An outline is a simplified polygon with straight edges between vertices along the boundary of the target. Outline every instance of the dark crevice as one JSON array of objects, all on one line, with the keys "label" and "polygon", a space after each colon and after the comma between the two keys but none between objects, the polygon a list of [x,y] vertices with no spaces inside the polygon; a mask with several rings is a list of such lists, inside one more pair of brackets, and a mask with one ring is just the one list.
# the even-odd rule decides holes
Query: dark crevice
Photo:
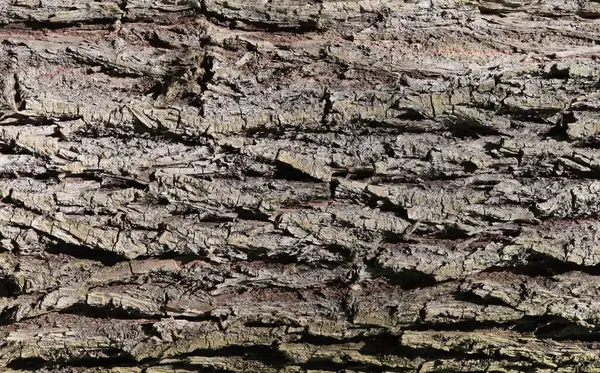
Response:
[{"label": "dark crevice", "polygon": [[590,266],[579,265],[575,263],[563,261],[550,256],[534,252],[529,252],[525,260],[520,263],[514,263],[508,266],[491,267],[483,271],[488,273],[495,272],[507,272],[534,277],[542,276],[543,277],[549,277],[574,271],[578,271],[593,275],[600,275],[600,265]]},{"label": "dark crevice", "polygon": [[251,178],[267,178],[270,176],[268,171],[264,172],[244,167],[242,170],[242,174],[244,177]]},{"label": "dark crevice", "polygon": [[333,103],[331,99],[331,94],[327,88],[324,92],[323,96],[321,101],[324,102],[324,106],[323,113],[321,120],[321,124],[323,125],[327,125],[328,123],[328,118],[331,112],[333,107]]},{"label": "dark crevice", "polygon": [[[271,328],[282,327],[290,325],[290,323],[286,321],[282,320],[278,320],[273,322],[253,321],[245,322],[243,327],[254,328]],[[299,326],[299,324],[295,324],[294,326]]]},{"label": "dark crevice", "polygon": [[600,341],[600,333],[592,327],[587,328],[574,322],[559,316],[546,315],[537,317],[531,316],[520,319],[515,325],[513,330],[522,333],[529,333],[534,335],[538,338],[546,338],[556,340],[568,340],[591,341]]},{"label": "dark crevice", "polygon": [[101,189],[124,189],[129,188],[141,190],[144,190],[148,187],[149,181],[134,178],[136,177],[119,176],[107,174],[99,174],[98,177],[100,177],[102,182],[101,185]]},{"label": "dark crevice", "polygon": [[68,173],[62,177],[66,180],[73,178],[74,179],[81,179],[87,181],[94,181],[101,182],[103,181],[102,177],[97,173],[101,171],[100,169],[96,170],[98,171],[90,170],[88,172],[74,173]]},{"label": "dark crevice", "polygon": [[434,276],[414,269],[403,269],[400,271],[395,271],[381,267],[376,263],[376,259],[365,262],[368,266],[366,270],[370,274],[371,278],[384,278],[389,285],[397,286],[404,290],[409,290],[428,287],[435,285],[439,283]]},{"label": "dark crevice", "polygon": [[184,264],[194,261],[199,260],[209,260],[205,255],[198,254],[200,255],[183,255],[179,253],[172,251],[168,251],[158,255],[142,255],[135,258],[136,261],[151,260],[168,260],[170,259],[178,261]]},{"label": "dark crevice", "polygon": [[396,205],[387,200],[384,200],[384,202],[378,206],[380,211],[385,212],[390,212],[394,213],[394,215],[398,217],[406,220],[410,220],[408,216],[408,212],[407,209],[401,206]]},{"label": "dark crevice", "polygon": [[239,219],[245,220],[269,222],[270,220],[270,215],[256,210],[254,209],[250,209],[242,207],[237,207],[234,211]]},{"label": "dark crevice", "polygon": [[41,126],[49,126],[55,124],[57,120],[62,118],[52,117],[53,118],[48,117],[36,116],[34,117],[25,115],[25,114],[14,112],[1,116],[5,119],[12,119],[16,120],[10,124],[14,125],[18,125],[37,126],[43,127]]},{"label": "dark crevice", "polygon": [[391,212],[400,218],[408,220],[408,211],[403,207],[395,204],[386,199],[370,194],[366,193],[362,195],[363,204],[367,206],[372,209],[378,209],[383,212]]},{"label": "dark crevice", "polygon": [[[180,315],[176,315],[170,316],[175,320],[183,320],[191,322],[195,322],[214,321],[219,321],[219,318],[215,316],[212,316],[208,314],[203,314],[205,315],[189,316]],[[166,310],[170,309],[167,307],[165,307],[165,311]]]},{"label": "dark crevice", "polygon": [[532,109],[525,109],[516,107],[502,106],[495,115],[502,115],[506,114],[510,115],[512,119],[537,123],[542,124],[547,124],[549,118],[559,113],[560,109],[547,108],[547,109],[540,108]]},{"label": "dark crevice", "polygon": [[45,369],[70,368],[75,370],[82,368],[147,367],[154,366],[163,366],[169,369],[175,369],[179,368],[187,370],[197,369],[198,372],[228,373],[233,371],[223,368],[218,368],[201,364],[194,364],[186,361],[187,357],[201,356],[212,357],[240,357],[245,360],[258,361],[267,365],[283,368],[291,363],[285,356],[269,346],[231,346],[226,348],[211,350],[197,350],[191,353],[178,355],[174,357],[183,361],[165,364],[151,357],[140,362],[119,350],[108,349],[102,351],[103,357],[87,357],[64,359],[60,358],[51,361],[40,358],[19,358],[12,360],[6,367],[10,369],[37,372]]},{"label": "dark crevice", "polygon": [[446,121],[448,131],[455,137],[461,139],[476,139],[487,136],[494,136],[505,135],[500,131],[491,127],[487,127],[475,121],[471,121],[465,118],[459,118],[454,116]]},{"label": "dark crevice", "polygon": [[111,266],[127,259],[113,252],[95,249],[86,246],[66,243],[64,242],[56,242],[56,243],[45,248],[45,252],[52,254],[64,254],[75,258],[93,260],[101,263],[106,266]]},{"label": "dark crevice", "polygon": [[[307,343],[316,346],[322,346],[341,345],[358,342],[364,342],[364,346],[357,351],[368,356],[374,356],[383,358],[387,356],[399,356],[416,359],[424,359],[429,361],[442,359],[467,360],[493,360],[497,358],[492,351],[488,352],[477,352],[454,350],[447,351],[447,350],[431,348],[417,348],[402,346],[400,337],[392,334],[382,334],[384,335],[365,337],[364,336],[346,339],[336,339],[331,337],[311,336],[304,336],[297,342],[302,343]],[[372,365],[353,361],[335,362],[327,358],[314,358],[301,365],[304,369],[317,369],[337,371],[343,371],[343,369],[354,369],[371,372],[405,371],[407,368],[399,368],[396,370],[389,366]],[[512,361],[523,361],[520,357],[513,357],[505,356],[503,360]],[[535,366],[535,361],[530,363]]]},{"label": "dark crevice", "polygon": [[481,15],[494,15],[503,16],[505,15],[503,14],[508,12],[504,9],[491,8],[483,6],[479,6],[478,8]]},{"label": "dark crevice", "polygon": [[59,359],[51,361],[36,357],[28,358],[18,358],[13,360],[5,366],[10,369],[36,372],[45,369],[66,368],[64,367],[77,368],[100,368],[123,367],[134,367],[138,365],[132,357],[126,356],[119,350],[102,350],[107,357],[86,357],[66,359]]},{"label": "dark crevice", "polygon": [[200,68],[203,70],[203,74],[197,79],[197,84],[199,85],[201,93],[192,97],[188,97],[190,100],[190,105],[198,107],[200,110],[200,114],[203,118],[205,115],[205,109],[204,94],[208,89],[208,85],[215,75],[214,66],[214,58],[212,55],[206,54],[200,64]]},{"label": "dark crevice", "polygon": [[376,174],[375,169],[371,168],[359,168],[361,169],[345,170],[340,170],[333,173],[331,177],[341,177],[346,178],[352,180],[364,180],[372,178]]},{"label": "dark crevice", "polygon": [[[512,330],[525,335],[532,335],[538,338],[547,338],[555,340],[575,340],[596,341],[600,341],[600,333],[592,327],[588,328],[560,316],[546,315],[541,316],[525,316],[518,319],[504,322],[498,321],[481,321],[469,320],[453,322],[441,323],[426,322],[409,328],[410,330],[423,331],[431,330],[434,331],[458,331],[471,332],[479,330],[496,329]],[[476,304],[495,305],[507,306],[501,302],[490,299],[490,301],[486,301],[482,299],[476,300],[476,296],[467,294],[455,298],[472,302],[475,298]]]},{"label": "dark crevice", "polygon": [[203,146],[212,144],[209,137],[202,135],[189,135],[172,132],[165,128],[149,129],[140,123],[138,119],[135,118],[132,130],[127,130],[122,128],[106,126],[102,127],[93,127],[82,130],[76,132],[76,135],[81,137],[104,138],[109,138],[115,141],[128,141],[134,139],[152,139],[158,143],[179,144],[192,147],[197,146]]},{"label": "dark crevice", "polygon": [[147,41],[149,45],[155,48],[164,49],[175,49],[178,47],[167,41],[161,39],[157,32],[155,31],[150,34],[145,36],[145,40]]},{"label": "dark crevice", "polygon": [[[284,253],[278,253],[275,255],[269,255],[270,251],[268,249],[259,247],[252,247],[247,249],[239,248],[239,251],[247,255],[245,260],[251,262],[260,262],[278,264],[291,264],[306,263],[306,260],[301,260],[295,255]],[[175,252],[167,252],[160,255],[147,256],[147,255],[136,257],[136,261],[151,259],[163,260],[170,259],[178,261],[183,265],[199,260],[209,262],[216,265],[222,264],[222,262],[216,262],[206,255],[182,255]],[[327,268],[334,268],[336,267],[341,263],[329,261],[313,261],[309,264]],[[229,260],[234,260],[234,258],[229,258]],[[227,256],[221,255],[222,258]]]},{"label": "dark crevice", "polygon": [[50,363],[42,358],[32,357],[30,358],[18,358],[13,360],[5,366],[9,369],[35,371],[41,370],[41,369],[46,367]]},{"label": "dark crevice", "polygon": [[415,240],[411,240],[409,236],[408,236],[403,233],[392,232],[386,231],[382,231],[382,243],[387,244],[395,244],[406,243],[414,241],[419,242]]},{"label": "dark crevice", "polygon": [[346,262],[351,262],[353,258],[355,251],[351,248],[346,247],[342,245],[336,244],[327,244],[323,246],[324,249],[332,253],[332,254],[336,254],[340,256]]},{"label": "dark crevice", "polygon": [[181,368],[185,372],[187,372],[194,368],[196,372],[207,373],[238,373],[240,370],[233,370],[222,368],[218,368],[214,366],[209,366],[205,364],[195,364],[184,362],[177,362],[179,363],[169,364],[170,367],[174,368],[173,371],[174,372],[178,371],[175,369]]},{"label": "dark crevice", "polygon": [[438,283],[434,276],[415,270],[404,270],[401,272],[395,272],[384,275],[390,285],[394,285],[406,290],[429,287],[434,285]]},{"label": "dark crevice", "polygon": [[[323,268],[334,268],[340,265],[346,259],[334,260],[328,260],[322,259],[318,260],[307,258],[302,259],[297,256],[297,254],[292,254],[281,252],[274,254],[265,248],[253,247],[243,251],[247,256],[246,260],[252,262],[260,262],[278,264],[309,264]],[[334,247],[335,245],[331,245],[326,248],[334,253],[338,253]],[[343,251],[339,253],[341,257],[349,254]]]},{"label": "dark crevice", "polygon": [[109,26],[114,24],[117,19],[115,16],[115,18],[93,19],[83,20],[79,20],[75,22],[62,22],[52,21],[52,18],[46,21],[25,21],[21,23],[15,23],[11,24],[11,28],[14,29],[47,30],[54,30],[70,28],[79,28],[83,26],[99,26],[92,29],[97,30],[105,30],[105,26]]},{"label": "dark crevice", "polygon": [[552,260],[548,257],[533,255],[528,259],[528,263],[514,266],[491,267],[483,271],[487,273],[498,272],[506,272],[533,277],[543,276],[546,277],[568,272],[577,269],[577,266],[557,260]]},{"label": "dark crevice", "polygon": [[[110,77],[121,78],[142,78],[147,77],[147,75],[131,70],[127,70],[118,66],[100,65],[100,72],[105,75]],[[95,63],[90,63],[92,62],[75,55],[72,55],[74,59],[83,64],[89,65],[93,65]]]},{"label": "dark crevice", "polygon": [[[506,321],[487,321],[465,320],[454,322],[446,322],[442,323],[430,322],[425,322],[408,328],[411,330],[420,331],[455,331],[472,332],[480,330],[493,329],[498,329],[511,330],[525,334],[534,335],[539,338],[565,339],[598,338],[600,334],[592,328],[586,328],[562,317],[558,316],[525,316],[516,320]],[[485,302],[489,305],[494,303]]]},{"label": "dark crevice", "polygon": [[473,173],[478,170],[479,166],[475,163],[474,162],[469,160],[470,161],[462,161],[460,165],[464,168],[465,172],[472,173]]},{"label": "dark crevice", "polygon": [[14,296],[18,295],[21,289],[16,280],[11,276],[4,276],[0,278],[0,298],[14,297]]},{"label": "dark crevice", "polygon": [[19,78],[17,74],[14,74],[14,82],[15,80],[14,87],[15,95],[14,100],[17,110],[21,111],[26,109],[25,95],[24,97],[25,92],[23,91],[19,82]]},{"label": "dark crevice", "polygon": [[568,141],[569,139],[567,132],[569,124],[577,122],[576,118],[572,112],[566,112],[561,114],[558,120],[554,126],[547,132],[542,137],[548,138],[552,138],[556,140],[563,141]]},{"label": "dark crevice", "polygon": [[273,174],[274,179],[286,180],[291,181],[299,181],[319,183],[322,181],[303,172],[283,162],[277,161],[275,163],[276,169],[274,175]]},{"label": "dark crevice", "polygon": [[119,8],[123,13],[125,15],[127,14],[127,10],[128,0],[120,0],[117,4]]},{"label": "dark crevice", "polygon": [[158,315],[148,315],[132,310],[128,311],[120,308],[107,305],[105,306],[94,306],[82,303],[78,303],[64,309],[58,311],[59,314],[70,314],[100,319],[110,319],[137,320],[147,318],[158,317]]},{"label": "dark crevice", "polygon": [[[427,360],[451,359],[458,360],[490,360],[494,359],[494,356],[479,352],[448,350],[437,349],[433,348],[417,348],[401,346],[382,346],[378,344],[374,344],[373,346],[366,346],[360,351],[366,353],[370,352],[373,355],[393,355],[416,359],[419,358]],[[520,361],[520,357],[510,358],[507,357],[506,360]]]},{"label": "dark crevice", "polygon": [[[443,230],[436,232],[432,235],[432,238],[445,239],[453,240],[454,239],[465,239],[472,238],[473,234],[471,230],[457,226],[446,226]],[[501,228],[502,233],[504,237],[516,237],[521,234],[521,227],[517,225],[511,227],[509,226]]]},{"label": "dark crevice", "polygon": [[454,299],[461,301],[472,303],[476,305],[488,306],[492,305],[497,306],[507,307],[506,303],[498,299],[491,297],[487,297],[483,298],[470,292],[462,292],[454,295]]},{"label": "dark crevice", "polygon": [[[198,349],[188,353],[177,355],[178,358],[182,358],[198,356],[207,357],[242,357],[249,360],[256,360],[272,366],[281,367],[288,365],[290,362],[287,357],[278,351],[275,345],[250,345],[246,346],[236,345],[231,345],[218,349]],[[152,361],[151,359],[141,361],[144,363]]]},{"label": "dark crevice", "polygon": [[[577,141],[573,143],[573,146],[577,148],[585,148],[600,149],[600,135],[592,135],[588,137]],[[591,172],[588,174],[592,174],[591,178],[598,178],[598,172]],[[565,134],[565,138],[567,137]]]},{"label": "dark crevice", "polygon": [[[367,341],[365,345],[358,351],[366,355],[379,356],[399,356],[416,359],[435,360],[444,359],[467,360],[492,360],[497,358],[494,351],[488,351],[484,352],[468,350],[463,351],[459,350],[447,350],[432,348],[419,348],[402,346],[400,338],[393,335],[384,335]],[[522,357],[515,357],[503,356],[503,359],[509,361],[522,361]]]},{"label": "dark crevice", "polygon": [[512,329],[516,324],[515,322],[475,321],[458,321],[454,323],[449,322],[447,323],[430,323],[426,322],[422,324],[409,328],[410,330],[421,331],[458,331],[469,332],[481,330],[497,328],[508,329],[508,328]]},{"label": "dark crevice", "polygon": [[550,69],[547,73],[542,74],[542,77],[546,79],[568,79],[570,75],[569,71],[570,69],[568,66],[564,68],[560,68],[559,69],[558,64],[553,64]]},{"label": "dark crevice", "polygon": [[[440,172],[432,171],[426,174],[422,174],[413,171],[407,168],[396,170],[397,174],[392,174],[384,175],[376,174],[369,178],[369,184],[385,186],[388,185],[396,185],[401,183],[412,184],[447,181],[451,181],[464,179],[464,178],[469,175],[462,171],[451,172],[439,171]],[[479,175],[483,175],[483,173],[479,173]]]},{"label": "dark crevice", "polygon": [[336,197],[336,191],[340,183],[339,181],[334,179],[335,180],[330,181],[329,185],[330,195],[330,199],[335,199]]},{"label": "dark crevice", "polygon": [[306,371],[347,372],[370,372],[375,373],[398,372],[407,372],[407,368],[395,368],[389,365],[375,365],[349,361],[343,362],[335,362],[330,360],[315,358],[311,358],[308,362],[299,365]]},{"label": "dark crevice", "polygon": [[576,11],[576,15],[582,18],[587,19],[593,20],[600,19],[600,13],[596,11],[589,11],[581,10],[577,12]]},{"label": "dark crevice", "polygon": [[386,156],[390,158],[394,158],[396,157],[396,153],[393,144],[386,142],[384,142],[383,145],[385,153]]},{"label": "dark crevice", "polygon": [[291,264],[300,263],[300,261],[297,256],[291,254],[285,253],[278,253],[277,255],[269,256],[266,249],[262,249],[254,248],[256,249],[246,251],[247,259],[250,261],[263,261],[269,263]]},{"label": "dark crevice", "polygon": [[201,215],[199,212],[199,209],[191,208],[187,211],[181,211],[175,212],[170,215],[175,216],[194,216],[199,222],[208,223],[214,223],[218,224],[223,223],[230,223],[235,222],[238,218],[244,220],[261,220],[259,219],[250,219],[251,215],[247,216],[248,218],[233,215],[229,216],[218,215],[217,213],[209,213]]},{"label": "dark crevice", "polygon": [[19,306],[11,306],[13,307],[8,307],[3,310],[0,313],[0,326],[5,325],[9,325],[14,323],[17,322],[19,309]]},{"label": "dark crevice", "polygon": [[430,127],[425,123],[419,123],[423,120],[431,121],[427,118],[419,119],[411,119],[408,117],[397,118],[404,121],[400,123],[391,121],[382,120],[364,119],[351,121],[338,131],[340,134],[352,134],[356,133],[365,134],[375,133],[380,134],[394,135],[403,134],[428,134],[443,133],[447,131],[447,128],[436,122]]},{"label": "dark crevice", "polygon": [[347,338],[337,338],[329,336],[321,335],[307,334],[303,334],[297,343],[304,343],[316,346],[324,346],[342,344],[347,343],[351,343],[362,342],[371,340],[375,339],[379,340],[383,340],[383,342],[392,342],[392,346],[398,344],[399,337],[393,335],[385,334],[377,336],[358,336]]},{"label": "dark crevice", "polygon": [[135,359],[125,354],[121,350],[115,349],[107,349],[103,350],[103,354],[108,355],[107,357],[98,358],[94,357],[84,358],[73,358],[68,360],[67,364],[72,367],[83,368],[94,368],[99,367],[103,368],[112,367],[121,367],[125,366],[130,367],[134,367],[138,365]]},{"label": "dark crevice", "polygon": [[[431,330],[442,331],[446,330],[471,331],[486,329],[501,329],[512,330],[527,335],[532,335],[538,338],[546,338],[556,340],[600,341],[600,333],[592,327],[588,328],[577,323],[560,316],[554,315],[542,315],[540,316],[524,316],[518,319],[504,322],[494,321],[483,321],[468,320],[451,323],[423,323],[415,327],[409,328],[416,330]],[[483,298],[472,293],[459,293],[454,296],[454,299],[484,306],[495,306],[510,307],[499,299],[488,297]],[[593,324],[594,320],[588,320]]]},{"label": "dark crevice", "polygon": [[259,126],[257,127],[252,127],[245,130],[245,136],[247,137],[265,139],[278,139],[283,138],[286,133],[284,127],[273,127]]},{"label": "dark crevice", "polygon": [[157,100],[160,96],[165,94],[167,85],[165,82],[159,80],[154,83],[150,88],[145,91],[144,90],[144,95],[150,95],[153,100]]},{"label": "dark crevice", "polygon": [[[10,172],[0,172],[0,178],[9,179],[15,179],[30,178],[36,180],[43,180],[47,181],[52,182],[52,180],[58,181],[59,173],[54,171],[48,171],[40,173],[32,172],[26,172],[20,171],[18,172],[14,171]],[[5,153],[0,153],[1,154],[7,154]]]},{"label": "dark crevice", "polygon": [[0,154],[7,155],[34,155],[34,153],[30,150],[20,146],[14,141],[12,140],[7,140],[5,141],[1,141],[0,144]]},{"label": "dark crevice", "polygon": [[418,111],[414,109],[410,108],[403,108],[403,113],[400,114],[396,116],[396,119],[411,121],[419,121],[427,119],[427,117]]}]

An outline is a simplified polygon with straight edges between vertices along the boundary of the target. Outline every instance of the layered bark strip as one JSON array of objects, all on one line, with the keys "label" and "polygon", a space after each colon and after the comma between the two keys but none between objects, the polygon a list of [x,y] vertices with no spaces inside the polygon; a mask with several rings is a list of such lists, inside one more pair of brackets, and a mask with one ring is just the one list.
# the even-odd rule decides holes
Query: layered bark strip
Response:
[{"label": "layered bark strip", "polygon": [[0,371],[148,373],[203,372],[600,372],[600,120],[600,2],[589,0],[347,0],[0,0]]}]

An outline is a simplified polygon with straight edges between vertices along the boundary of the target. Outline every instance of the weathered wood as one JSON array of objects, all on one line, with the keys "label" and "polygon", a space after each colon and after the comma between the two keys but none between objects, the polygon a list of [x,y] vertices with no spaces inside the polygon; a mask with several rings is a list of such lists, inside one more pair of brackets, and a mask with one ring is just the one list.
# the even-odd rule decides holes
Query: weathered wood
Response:
[{"label": "weathered wood", "polygon": [[0,0],[0,371],[148,373],[195,372],[600,372],[600,276],[600,116],[600,2],[592,1],[367,0],[363,1],[79,0]]}]

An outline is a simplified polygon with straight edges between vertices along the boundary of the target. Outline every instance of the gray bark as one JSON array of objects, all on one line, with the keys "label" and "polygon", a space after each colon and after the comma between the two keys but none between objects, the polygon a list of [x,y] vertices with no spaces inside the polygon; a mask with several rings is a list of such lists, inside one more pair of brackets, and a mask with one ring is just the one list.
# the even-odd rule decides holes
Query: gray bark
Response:
[{"label": "gray bark", "polygon": [[0,371],[151,373],[184,372],[600,372],[599,296],[600,232],[600,92],[600,3],[596,1],[542,0],[534,3],[518,0],[335,1],[157,0],[0,0]]}]

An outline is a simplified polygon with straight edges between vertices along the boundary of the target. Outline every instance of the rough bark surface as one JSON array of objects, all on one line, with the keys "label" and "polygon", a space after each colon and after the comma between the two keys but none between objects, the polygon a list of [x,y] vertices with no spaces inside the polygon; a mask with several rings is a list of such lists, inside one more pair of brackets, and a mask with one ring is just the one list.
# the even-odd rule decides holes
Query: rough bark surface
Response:
[{"label": "rough bark surface", "polygon": [[0,371],[148,373],[200,372],[600,372],[600,107],[600,3],[596,0],[364,0],[360,1],[306,0],[0,0]]}]

